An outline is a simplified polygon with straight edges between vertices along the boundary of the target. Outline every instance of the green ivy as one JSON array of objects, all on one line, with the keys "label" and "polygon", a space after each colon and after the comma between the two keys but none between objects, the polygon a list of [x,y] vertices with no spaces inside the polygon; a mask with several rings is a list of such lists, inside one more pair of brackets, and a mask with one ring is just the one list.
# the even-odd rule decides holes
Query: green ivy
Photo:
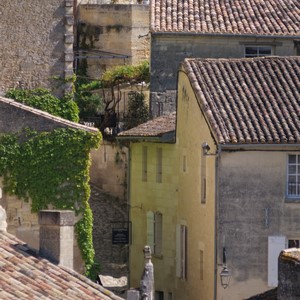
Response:
[{"label": "green ivy", "polygon": [[102,82],[103,86],[107,86],[108,87],[116,84],[116,81],[119,81],[119,83],[134,82],[143,82],[150,83],[149,61],[144,61],[137,65],[123,65],[112,68],[112,69],[105,72],[102,77]]},{"label": "green ivy", "polygon": [[77,105],[72,99],[69,94],[60,99],[51,94],[49,90],[41,88],[37,88],[32,90],[14,89],[10,90],[6,93],[5,97],[11,98],[26,105],[45,111],[53,115],[62,117],[71,121],[78,122],[79,120],[79,110]]},{"label": "green ivy", "polygon": [[95,268],[92,235],[93,218],[91,209],[88,202],[90,194],[89,177],[90,155],[90,149],[98,147],[101,139],[101,134],[88,132],[81,130],[63,128],[47,132],[38,133],[27,129],[16,134],[4,134],[0,136],[0,175],[4,178],[3,182],[5,191],[27,201],[31,198],[32,204],[32,211],[36,212],[51,205],[59,209],[71,209],[82,216],[79,222],[77,222],[75,229],[77,233],[78,242],[86,268],[86,275],[91,277]]}]

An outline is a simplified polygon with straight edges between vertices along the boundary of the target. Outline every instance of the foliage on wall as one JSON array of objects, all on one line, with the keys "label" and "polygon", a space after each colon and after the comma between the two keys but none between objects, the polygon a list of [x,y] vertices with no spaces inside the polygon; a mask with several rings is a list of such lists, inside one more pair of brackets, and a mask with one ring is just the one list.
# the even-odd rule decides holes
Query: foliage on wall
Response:
[{"label": "foliage on wall", "polygon": [[109,87],[118,83],[136,83],[145,82],[149,84],[150,80],[149,61],[144,61],[137,65],[124,65],[118,66],[107,71],[103,74],[102,78],[103,86]]},{"label": "foliage on wall", "polygon": [[53,115],[62,117],[71,121],[78,122],[79,120],[79,110],[77,104],[73,101],[71,97],[67,95],[61,99],[58,98],[51,94],[49,90],[41,88],[37,88],[32,90],[22,89],[13,89],[8,91],[5,96],[13,99],[24,104],[47,112]]},{"label": "foliage on wall", "polygon": [[76,223],[76,230],[78,238],[78,242],[86,268],[86,275],[92,278],[94,267],[94,252],[92,238],[92,234],[93,216],[88,201],[90,194],[89,180],[90,150],[98,147],[101,139],[101,134],[66,128],[62,128],[47,132],[35,132],[28,129],[15,134],[5,134],[0,136],[0,175],[4,178],[3,182],[5,191],[27,201],[31,198],[32,204],[32,211],[36,212],[51,205],[56,208],[61,209],[71,209],[83,217]]},{"label": "foliage on wall", "polygon": [[[137,65],[123,65],[112,68],[104,73],[101,79],[92,81],[88,80],[86,72],[86,62],[82,61],[78,70],[76,85],[75,101],[76,101],[80,110],[80,117],[84,119],[88,117],[95,117],[103,115],[102,123],[97,125],[103,133],[106,127],[110,127],[111,121],[114,117],[117,105],[121,100],[121,95],[120,86],[123,84],[127,84],[149,83],[150,79],[149,62],[145,61]],[[141,95],[144,84],[141,84],[141,93],[137,94]],[[143,106],[138,108],[143,111],[144,107]]]}]

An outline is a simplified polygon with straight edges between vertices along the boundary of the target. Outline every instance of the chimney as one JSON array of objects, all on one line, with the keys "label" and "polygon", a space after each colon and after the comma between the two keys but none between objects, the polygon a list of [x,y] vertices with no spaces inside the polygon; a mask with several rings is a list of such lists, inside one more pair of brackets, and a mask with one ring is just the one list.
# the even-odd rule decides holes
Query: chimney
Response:
[{"label": "chimney", "polygon": [[74,230],[75,216],[73,211],[69,211],[65,210],[62,211],[58,210],[44,210],[39,212],[40,238],[40,249],[39,254],[43,257],[48,259],[53,262],[67,267],[73,269],[73,248]]}]

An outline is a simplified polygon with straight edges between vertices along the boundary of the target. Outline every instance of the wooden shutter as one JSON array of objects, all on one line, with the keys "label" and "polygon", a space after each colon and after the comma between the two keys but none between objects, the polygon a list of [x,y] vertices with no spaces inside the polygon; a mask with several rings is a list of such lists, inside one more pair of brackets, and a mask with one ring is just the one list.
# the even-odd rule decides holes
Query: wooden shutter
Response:
[{"label": "wooden shutter", "polygon": [[276,287],[278,284],[278,259],[280,252],[286,248],[286,237],[284,236],[269,236],[268,239],[268,286],[271,287]]},{"label": "wooden shutter", "polygon": [[151,250],[153,254],[154,252],[154,213],[152,211],[148,211],[147,214],[147,245],[151,247]]},{"label": "wooden shutter", "polygon": [[163,254],[162,253],[162,215],[160,212],[156,212],[155,214],[154,223],[154,229],[155,227],[154,234],[154,254],[159,255]]},{"label": "wooden shutter", "polygon": [[180,278],[181,278],[182,273],[181,272],[181,226],[182,225],[178,224],[176,226],[176,276]]},{"label": "wooden shutter", "polygon": [[176,273],[177,277],[184,279],[186,279],[187,271],[186,264],[187,266],[186,256],[187,258],[187,227],[183,225],[178,224],[176,228]]}]

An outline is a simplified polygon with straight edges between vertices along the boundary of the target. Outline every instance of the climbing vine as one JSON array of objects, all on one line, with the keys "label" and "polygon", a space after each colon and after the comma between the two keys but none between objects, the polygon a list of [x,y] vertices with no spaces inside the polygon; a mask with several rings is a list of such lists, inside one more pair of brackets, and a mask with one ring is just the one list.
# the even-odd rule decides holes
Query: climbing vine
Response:
[{"label": "climbing vine", "polygon": [[[53,115],[62,117],[71,121],[78,122],[79,120],[79,110],[77,104],[73,100],[70,94],[65,95],[62,99],[60,99],[51,94],[49,90],[41,88],[31,89],[12,89],[7,92],[5,96],[27,105],[47,112]],[[72,76],[70,80],[74,80]]]},{"label": "climbing vine", "polygon": [[75,210],[76,214],[81,214],[81,219],[77,223],[75,228],[78,238],[78,242],[86,268],[86,275],[91,277],[95,265],[94,260],[94,252],[92,238],[92,234],[93,216],[88,201],[90,194],[89,180],[90,150],[99,146],[101,134],[67,128],[62,128],[47,132],[43,132],[39,133],[28,129],[15,134],[4,134],[0,136],[0,176],[3,176],[4,190],[9,193],[13,194],[26,201],[31,199],[32,203],[32,211],[36,212],[51,205],[59,209],[70,209]]}]

